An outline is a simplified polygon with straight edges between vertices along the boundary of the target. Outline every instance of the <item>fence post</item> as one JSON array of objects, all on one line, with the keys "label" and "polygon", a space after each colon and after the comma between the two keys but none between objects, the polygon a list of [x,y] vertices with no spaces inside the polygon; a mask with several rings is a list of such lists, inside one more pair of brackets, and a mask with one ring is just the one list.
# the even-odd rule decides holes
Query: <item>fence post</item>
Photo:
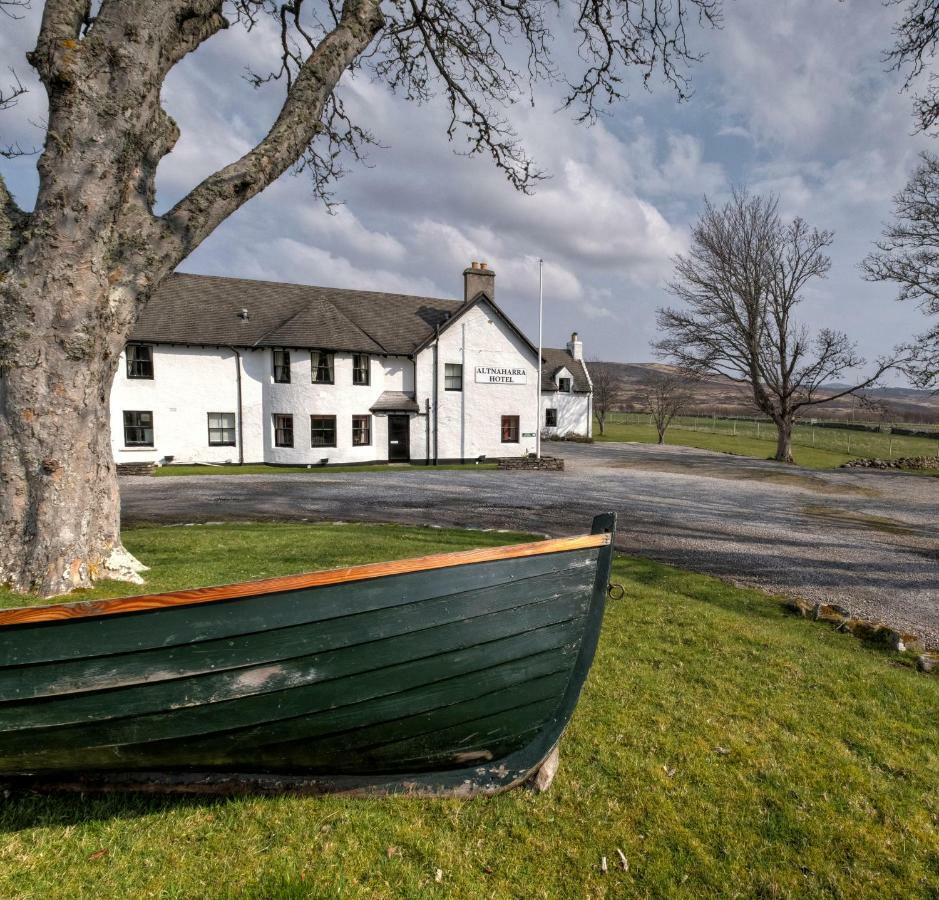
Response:
[{"label": "fence post", "polygon": [[757,424],[757,439],[760,439],[760,421],[758,420],[756,424]]},{"label": "fence post", "polygon": [[892,459],[893,457],[893,440],[892,436],[889,440],[889,458]]},{"label": "fence post", "polygon": [[815,429],[813,425],[811,431],[812,439],[812,443],[813,449],[815,446]]}]

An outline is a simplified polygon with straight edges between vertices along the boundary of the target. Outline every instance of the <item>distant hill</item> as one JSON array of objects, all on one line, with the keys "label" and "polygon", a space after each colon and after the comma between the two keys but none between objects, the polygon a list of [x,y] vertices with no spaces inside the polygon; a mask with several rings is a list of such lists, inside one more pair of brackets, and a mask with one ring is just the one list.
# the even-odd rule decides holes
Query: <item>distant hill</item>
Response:
[{"label": "distant hill", "polygon": [[[909,388],[884,387],[865,391],[865,402],[858,398],[849,396],[814,407],[814,417],[823,419],[920,423],[939,424],[939,395],[926,391]],[[695,387],[696,405],[689,413],[750,416],[757,414],[747,387],[726,378],[712,377],[704,380]],[[622,385],[619,394],[618,408],[624,411],[638,411],[638,391],[640,382],[653,371],[674,371],[674,367],[659,363],[632,363],[588,362],[590,369],[603,368],[612,370]],[[845,387],[834,383],[829,387],[830,393],[836,393]]]}]

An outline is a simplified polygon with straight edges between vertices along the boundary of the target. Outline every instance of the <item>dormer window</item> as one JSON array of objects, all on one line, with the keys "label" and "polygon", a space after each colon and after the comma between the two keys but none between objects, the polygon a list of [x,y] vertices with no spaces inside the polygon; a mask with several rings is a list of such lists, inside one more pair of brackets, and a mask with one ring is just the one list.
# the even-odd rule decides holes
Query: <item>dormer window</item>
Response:
[{"label": "dormer window", "polygon": [[126,350],[127,378],[132,379],[153,379],[153,355],[151,346],[142,344],[128,344]]},{"label": "dormer window", "polygon": [[333,354],[325,351],[311,351],[311,381],[315,384],[332,384],[334,380]]},{"label": "dormer window", "polygon": [[571,392],[572,388],[572,379],[569,377],[562,377],[558,379],[558,392]]}]

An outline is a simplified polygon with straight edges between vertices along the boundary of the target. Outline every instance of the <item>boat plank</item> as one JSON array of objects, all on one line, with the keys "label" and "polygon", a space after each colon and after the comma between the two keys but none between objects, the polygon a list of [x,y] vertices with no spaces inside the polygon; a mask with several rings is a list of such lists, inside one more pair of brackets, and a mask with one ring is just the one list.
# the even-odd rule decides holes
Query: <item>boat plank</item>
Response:
[{"label": "boat plank", "polygon": [[241,726],[268,724],[279,719],[311,714],[325,709],[358,706],[364,702],[388,695],[394,697],[442,686],[444,693],[464,676],[513,663],[521,665],[517,678],[526,678],[524,663],[543,654],[568,660],[576,649],[576,640],[582,626],[578,620],[427,658],[375,668],[359,674],[333,678],[327,681],[282,688],[275,692],[245,696],[234,700],[168,709],[158,712],[102,721],[92,718],[81,724],[0,732],[0,758],[39,746],[54,748],[124,744],[183,739]]},{"label": "boat plank", "polygon": [[[506,711],[531,702],[553,699],[555,703],[569,676],[569,671],[565,670],[533,678],[525,684],[524,701],[520,704],[519,685],[515,684],[477,697],[395,719],[378,721],[373,724],[319,734],[317,738],[317,756],[335,761],[336,767],[352,757],[358,758],[372,749],[409,738],[430,734],[443,729],[473,721],[490,713]],[[274,764],[286,758],[293,758],[298,750],[303,751],[300,742],[259,743],[256,750],[258,765]]]},{"label": "boat plank", "polygon": [[325,621],[371,610],[388,610],[422,600],[500,585],[510,585],[529,577],[549,574],[581,566],[595,570],[597,550],[581,550],[520,559],[477,564],[446,571],[445,576],[436,571],[399,575],[349,585],[343,584],[201,605],[173,607],[128,615],[91,618],[0,628],[0,666],[31,665],[199,643],[246,634],[260,633],[294,625]]},{"label": "boat plank", "polygon": [[610,544],[609,534],[593,534],[498,547],[476,549],[387,562],[353,566],[235,584],[129,597],[0,610],[0,626],[38,623],[139,612],[176,606],[208,603],[239,598],[301,590],[317,587],[368,580],[390,576],[472,565],[480,563],[518,559],[600,547]]},{"label": "boat plank", "polygon": [[493,711],[486,715],[429,733],[409,738],[364,751],[354,769],[365,765],[380,770],[388,770],[392,767],[405,771],[415,771],[427,763],[430,767],[489,763],[519,747],[526,736],[539,731],[557,706],[557,697],[538,699],[505,711]]},{"label": "boat plank", "polygon": [[18,752],[0,751],[0,772],[36,772],[62,770],[130,770],[136,768],[257,768],[258,745],[295,742],[298,750],[292,758],[272,759],[265,767],[271,771],[313,770],[317,768],[317,739],[320,735],[396,720],[427,711],[443,708],[501,690],[516,690],[525,695],[530,684],[546,676],[562,673],[567,684],[576,653],[568,646],[470,672],[471,678],[456,675],[449,679],[310,713],[302,712],[289,716],[269,708],[266,719],[235,728],[231,722],[208,733],[135,742],[113,741],[107,730],[89,727],[83,740],[43,742],[21,747]]},{"label": "boat plank", "polygon": [[395,608],[392,616],[380,608],[339,618],[216,640],[129,653],[0,669],[0,716],[5,703],[45,697],[68,697],[90,691],[177,680],[203,674],[267,664],[332,649],[347,649],[387,638],[422,631],[445,624],[471,620],[495,612],[527,617],[526,607],[552,603],[579,590],[587,601],[593,576],[587,567],[580,567],[518,580],[508,587],[502,584],[434,599],[422,600]]},{"label": "boat plank", "polygon": [[253,666],[210,672],[188,678],[181,684],[167,680],[88,692],[0,705],[0,736],[34,729],[76,725],[93,721],[98,724],[129,717],[237,700],[311,685],[422,659],[428,659],[548,627],[582,620],[590,599],[581,592],[574,592],[524,608],[508,634],[502,610],[370,642],[364,651],[359,645],[322,651]]}]

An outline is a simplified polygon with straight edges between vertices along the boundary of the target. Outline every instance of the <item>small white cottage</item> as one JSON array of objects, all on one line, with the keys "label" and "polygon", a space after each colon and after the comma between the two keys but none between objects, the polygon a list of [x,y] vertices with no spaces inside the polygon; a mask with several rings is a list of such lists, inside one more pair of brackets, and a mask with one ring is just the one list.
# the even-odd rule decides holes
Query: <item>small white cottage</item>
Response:
[{"label": "small white cottage", "polygon": [[111,390],[112,446],[117,463],[261,463],[291,465],[319,465],[418,461],[430,464],[527,455],[535,450],[537,429],[544,435],[591,434],[591,385],[577,334],[565,349],[544,349],[539,367],[536,348],[495,303],[495,273],[483,263],[473,263],[464,273],[462,301],[185,274],[173,274],[159,287],[133,330]]}]

